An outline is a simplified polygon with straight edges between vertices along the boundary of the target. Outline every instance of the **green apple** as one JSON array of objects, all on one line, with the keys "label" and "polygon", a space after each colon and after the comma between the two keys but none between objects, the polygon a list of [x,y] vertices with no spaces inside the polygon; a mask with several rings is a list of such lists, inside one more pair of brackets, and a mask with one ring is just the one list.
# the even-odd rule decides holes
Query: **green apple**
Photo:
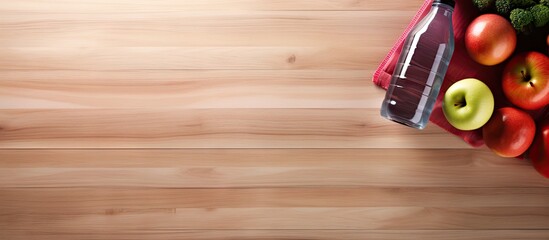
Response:
[{"label": "green apple", "polygon": [[448,122],[457,129],[464,130],[473,130],[482,127],[490,118],[494,110],[494,98],[492,93],[488,86],[478,79],[468,78],[456,82],[448,88],[444,96],[442,106],[443,112]]}]

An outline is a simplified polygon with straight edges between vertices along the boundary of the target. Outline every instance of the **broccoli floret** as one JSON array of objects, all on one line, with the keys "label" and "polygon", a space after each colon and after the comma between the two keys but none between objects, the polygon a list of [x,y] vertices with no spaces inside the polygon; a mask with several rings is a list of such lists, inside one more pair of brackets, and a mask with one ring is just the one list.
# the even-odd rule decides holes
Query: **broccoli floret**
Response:
[{"label": "broccoli floret", "polygon": [[486,11],[490,9],[493,5],[495,1],[496,0],[473,0],[473,4],[481,11]]},{"label": "broccoli floret", "polygon": [[540,0],[539,3],[545,5],[545,6],[549,6],[549,0]]},{"label": "broccoli floret", "polygon": [[512,10],[512,6],[510,0],[496,0],[495,3],[496,11],[500,14],[504,16],[508,16],[511,10]]},{"label": "broccoli floret", "polygon": [[517,8],[511,11],[510,15],[510,19],[513,26],[518,32],[526,33],[530,33],[533,24],[534,18],[532,13],[528,10]]},{"label": "broccoli floret", "polygon": [[534,5],[537,3],[533,0],[510,0],[512,8],[526,8]]},{"label": "broccoli floret", "polygon": [[549,7],[541,4],[536,4],[538,5],[533,6],[530,10],[533,16],[533,21],[535,26],[538,27],[542,27],[546,25],[549,21]]}]

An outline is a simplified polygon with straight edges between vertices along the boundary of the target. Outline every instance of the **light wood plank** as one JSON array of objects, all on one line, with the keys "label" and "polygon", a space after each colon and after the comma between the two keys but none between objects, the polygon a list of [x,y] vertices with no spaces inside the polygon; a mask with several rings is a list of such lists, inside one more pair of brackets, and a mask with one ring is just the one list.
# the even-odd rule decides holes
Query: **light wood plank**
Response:
[{"label": "light wood plank", "polygon": [[456,207],[545,207],[549,201],[549,188],[475,188],[431,187],[427,188],[415,187],[401,187],[397,188],[381,187],[326,187],[312,188],[298,187],[296,188],[249,188],[205,189],[191,188],[187,189],[129,188],[0,188],[0,211],[4,214],[60,214],[59,209],[63,209],[62,214],[89,214],[104,211],[122,211],[126,209],[153,209],[161,206],[165,208],[256,208],[260,207],[277,208],[310,207],[443,207],[451,206]]},{"label": "light wood plank", "polygon": [[529,165],[528,161],[501,158],[496,156],[484,149],[402,149],[398,148],[386,149],[371,148],[367,149],[338,149],[330,148],[308,149],[183,149],[154,149],[0,149],[0,168],[103,168],[120,169],[132,167],[152,168],[191,167],[288,167],[293,168],[316,167],[336,168],[347,167],[351,169],[364,166],[373,167],[426,167],[449,168],[462,166],[466,167],[517,168]]},{"label": "light wood plank", "polygon": [[184,150],[167,149],[143,150],[0,150],[0,172],[0,187],[8,188],[23,187],[150,187],[173,188],[226,188],[273,187],[373,187],[536,187],[549,187],[549,183],[535,171],[529,162],[513,159],[500,158],[485,150],[448,150],[364,149],[220,149],[192,149]]},{"label": "light wood plank", "polygon": [[354,70],[375,69],[386,54],[388,47],[366,46],[330,47],[159,47],[105,47],[101,46],[91,47],[8,47],[0,48],[0,70],[47,70],[51,69],[70,70],[122,70],[151,69],[156,70],[209,69],[232,70],[236,69],[275,70],[300,69],[345,69]]},{"label": "light wood plank", "polygon": [[392,10],[396,9],[411,10],[416,10],[421,4],[423,0],[401,0],[387,1],[365,0],[302,0],[298,1],[288,0],[267,1],[261,0],[235,0],[228,2],[224,0],[187,0],[183,1],[175,0],[119,0],[115,1],[101,0],[85,0],[75,1],[53,0],[19,0],[17,1],[3,1],[6,3],[0,5],[0,11],[5,12],[25,13],[44,12],[55,13],[78,12],[83,14],[92,13],[102,13],[106,14],[123,12],[140,13],[146,12],[169,11],[177,12],[186,11],[207,10],[212,11],[244,11],[257,10],[261,11],[270,10],[367,10]]},{"label": "light wood plank", "polygon": [[[107,51],[114,54],[114,47],[287,47],[299,47],[348,46],[358,48],[366,46],[382,47],[387,51],[404,29],[409,20],[415,15],[415,11],[379,11],[366,13],[362,12],[346,12],[328,11],[324,12],[304,11],[252,12],[188,12],[184,14],[180,12],[171,12],[120,14],[106,14],[102,12],[94,14],[86,14],[67,12],[62,14],[50,13],[34,13],[30,14],[12,13],[0,14],[0,29],[4,32],[0,36],[0,47],[5,48],[30,47],[63,48],[97,48],[96,51]],[[186,60],[193,61],[194,57]]]},{"label": "light wood plank", "polygon": [[154,147],[169,148],[346,148],[470,148],[463,141],[449,134],[432,124],[424,132],[399,125],[380,117],[378,109],[205,109],[183,110],[161,109],[97,109],[91,110],[69,109],[57,110],[0,110],[0,148],[150,148]]},{"label": "light wood plank", "polygon": [[209,108],[379,108],[385,92],[371,84],[370,77],[373,71],[361,70],[340,71],[336,70],[250,70],[246,71],[234,70],[181,70],[164,71],[144,70],[122,71],[0,71],[0,109],[23,109],[92,108]]},{"label": "light wood plank", "polygon": [[128,209],[101,211],[91,214],[6,214],[0,215],[0,228],[4,229],[21,230],[27,229],[40,230],[62,229],[112,230],[129,229],[133,230],[152,229],[175,229],[179,230],[202,229],[332,229],[348,230],[355,229],[375,230],[422,229],[426,230],[445,229],[465,230],[470,229],[504,229],[547,230],[549,226],[549,207],[475,207],[467,208],[449,207],[439,208],[417,207],[355,207],[339,208],[335,207],[319,208],[302,207],[297,208],[168,208],[161,206],[151,209]]},{"label": "light wood plank", "polygon": [[33,230],[11,230],[3,231],[5,237],[15,240],[27,240],[31,238],[60,240],[67,239],[80,239],[99,240],[106,239],[113,240],[120,239],[149,240],[152,238],[161,240],[164,239],[171,239],[214,240],[231,239],[253,240],[260,239],[264,240],[297,239],[324,240],[342,239],[353,240],[407,240],[411,239],[424,240],[491,240],[495,239],[502,240],[545,240],[549,235],[549,230],[175,230],[171,229],[139,230],[126,230],[94,231],[84,230],[73,230],[65,231],[45,230],[41,231]]}]

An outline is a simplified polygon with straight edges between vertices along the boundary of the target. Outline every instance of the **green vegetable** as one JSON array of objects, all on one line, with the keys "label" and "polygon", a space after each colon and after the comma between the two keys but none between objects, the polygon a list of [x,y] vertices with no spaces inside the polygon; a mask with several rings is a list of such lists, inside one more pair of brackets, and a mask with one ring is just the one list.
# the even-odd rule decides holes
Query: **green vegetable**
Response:
[{"label": "green vegetable", "polygon": [[[495,0],[495,5],[496,11],[500,14],[504,16],[509,16],[509,14],[513,9],[518,8],[527,8],[536,4],[537,3],[533,0]],[[549,3],[549,0],[542,0],[540,1],[545,1]]]},{"label": "green vegetable", "polygon": [[512,6],[510,0],[496,0],[495,3],[496,11],[500,14],[504,16],[508,16],[512,9]]},{"label": "green vegetable", "polygon": [[510,15],[510,19],[513,26],[518,32],[527,33],[531,32],[532,28],[531,30],[534,21],[534,17],[532,13],[528,10],[517,8],[511,11]]},{"label": "green vegetable", "polygon": [[508,19],[517,31],[517,33],[529,34],[537,28],[543,27],[549,24],[549,0],[472,0],[473,4],[482,12],[493,12],[494,10],[500,15]]},{"label": "green vegetable", "polygon": [[546,25],[549,21],[549,7],[541,4],[536,4],[538,5],[533,6],[530,10],[533,16],[533,21],[535,26],[538,27],[542,27]]},{"label": "green vegetable", "polygon": [[481,11],[486,11],[490,9],[494,4],[495,0],[472,0],[474,5]]}]

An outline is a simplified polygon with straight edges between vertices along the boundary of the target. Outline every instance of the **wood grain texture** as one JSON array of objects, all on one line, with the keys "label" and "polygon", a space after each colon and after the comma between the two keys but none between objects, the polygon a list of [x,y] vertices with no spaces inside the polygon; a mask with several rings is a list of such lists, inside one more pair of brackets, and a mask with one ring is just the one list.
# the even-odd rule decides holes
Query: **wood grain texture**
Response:
[{"label": "wood grain texture", "polygon": [[93,71],[35,70],[33,71],[3,71],[0,80],[0,109],[60,109],[93,108],[100,109],[123,108],[168,108],[172,109],[205,108],[370,108],[377,109],[384,96],[384,90],[370,87],[371,83],[363,79],[372,75],[372,71],[362,70],[206,70],[193,71],[181,70]]},{"label": "wood grain texture", "polygon": [[379,117],[373,118],[368,116],[379,115],[379,109],[200,109],[175,111],[171,109],[112,109],[108,110],[60,109],[30,110],[10,109],[0,111],[0,148],[151,148],[155,147],[168,148],[369,148],[373,147],[384,148],[469,148],[461,140],[434,126],[422,132],[394,124]]},{"label": "wood grain texture", "polygon": [[326,0],[278,1],[246,0],[73,0],[0,0],[0,239],[266,239],[307,239],[311,240],[348,239],[400,240],[405,239],[437,240],[494,239],[549,240],[549,181],[539,176],[528,161],[499,158],[485,148],[473,149],[457,138],[432,124],[420,132],[379,118],[379,106],[385,93],[370,82],[371,75],[423,1]]},{"label": "wood grain texture", "polygon": [[351,207],[341,208],[333,207],[323,208],[319,207],[283,208],[217,208],[213,209],[199,208],[172,208],[158,207],[145,209],[109,209],[102,211],[87,213],[83,212],[56,214],[33,212],[31,216],[23,213],[7,214],[0,216],[1,227],[16,230],[34,229],[45,230],[54,228],[65,229],[81,229],[84,225],[89,230],[133,229],[131,230],[164,228],[171,229],[197,229],[201,230],[214,229],[318,229],[340,229],[344,230],[361,229],[378,229],[382,230],[405,229],[509,229],[549,229],[549,207],[506,207],[502,208],[494,207],[458,208],[453,207],[437,208],[415,207],[363,207],[357,208]]},{"label": "wood grain texture", "polygon": [[[6,47],[0,48],[3,53],[0,57],[0,70],[37,70],[52,69],[79,70],[137,70],[142,69],[165,70],[182,69],[193,70],[208,69],[231,70],[239,69],[244,70],[252,69],[257,70],[316,69],[343,69],[356,70],[366,68],[372,69],[378,66],[380,60],[386,53],[388,47],[302,47],[208,47],[86,47],[53,47]],[[71,61],[78,58],[78,61]]]},{"label": "wood grain texture", "polygon": [[92,240],[115,239],[174,239],[211,240],[232,239],[254,240],[259,239],[270,240],[289,239],[314,239],[325,240],[338,239],[361,240],[365,239],[378,240],[402,240],[406,239],[429,240],[437,240],[441,239],[454,240],[468,240],[472,239],[485,240],[499,239],[504,240],[544,240],[547,236],[547,230],[269,230],[180,230],[166,229],[164,230],[114,230],[92,231],[88,230],[76,231],[58,231],[46,230],[40,231],[30,230],[14,230],[6,231],[6,236],[10,236],[10,239],[18,239],[25,240],[30,238],[51,239],[60,240],[69,239],[79,239],[83,238]]},{"label": "wood grain texture", "polygon": [[[326,186],[315,188],[306,187],[266,188],[214,188],[210,189],[198,188],[94,188],[84,187],[62,188],[0,188],[0,209],[6,213],[56,213],[59,208],[63,208],[65,213],[92,213],[130,209],[152,209],[162,206],[166,208],[205,208],[209,209],[220,208],[288,208],[317,207],[322,208],[335,207],[339,208],[352,207],[414,207],[443,208],[449,206],[460,208],[471,208],[488,207],[501,208],[518,206],[529,207],[545,207],[549,197],[549,189],[542,187],[519,188],[471,187],[348,187],[343,186],[331,187]],[[40,199],[40,205],[32,203]]]},{"label": "wood grain texture", "polygon": [[285,0],[270,1],[254,0],[236,0],[229,2],[225,0],[210,0],[206,1],[198,0],[188,0],[184,1],[172,0],[121,0],[115,1],[99,0],[95,1],[87,0],[82,0],[77,2],[60,0],[45,1],[39,0],[22,0],[8,4],[3,4],[0,8],[1,11],[19,13],[23,12],[38,13],[66,13],[75,12],[84,14],[87,13],[129,13],[152,12],[207,11],[278,11],[285,10],[316,11],[320,10],[341,11],[339,10],[352,11],[387,10],[405,10],[416,11],[420,1],[416,0],[410,1],[400,1],[382,2],[374,0],[303,0],[299,1]]},{"label": "wood grain texture", "polygon": [[538,176],[528,162],[511,159],[502,159],[482,150],[451,150],[369,149],[221,149],[191,149],[185,150],[163,149],[146,150],[0,150],[0,158],[5,159],[0,165],[0,187],[149,187],[172,188],[240,188],[263,187],[340,187],[345,186],[362,187],[549,187],[549,182]]},{"label": "wood grain texture", "polygon": [[[327,47],[325,46],[352,48],[363,47],[390,47],[393,42],[385,40],[399,34],[404,27],[400,22],[410,19],[416,11],[393,10],[395,11],[369,11],[367,15],[360,11],[253,11],[249,12],[205,11],[189,12],[182,14],[178,12],[126,13],[105,14],[104,12],[87,14],[25,13],[7,13],[1,16],[2,22],[0,26],[14,35],[0,35],[0,44],[4,47],[44,47],[49,48],[57,46],[64,48],[71,47],[149,47],[153,46],[176,47],[236,47],[280,47],[298,46],[303,47]],[[377,30],[380,26],[384,27],[384,31]],[[283,41],[276,37],[283,36]],[[205,51],[202,55],[209,54]]]}]

